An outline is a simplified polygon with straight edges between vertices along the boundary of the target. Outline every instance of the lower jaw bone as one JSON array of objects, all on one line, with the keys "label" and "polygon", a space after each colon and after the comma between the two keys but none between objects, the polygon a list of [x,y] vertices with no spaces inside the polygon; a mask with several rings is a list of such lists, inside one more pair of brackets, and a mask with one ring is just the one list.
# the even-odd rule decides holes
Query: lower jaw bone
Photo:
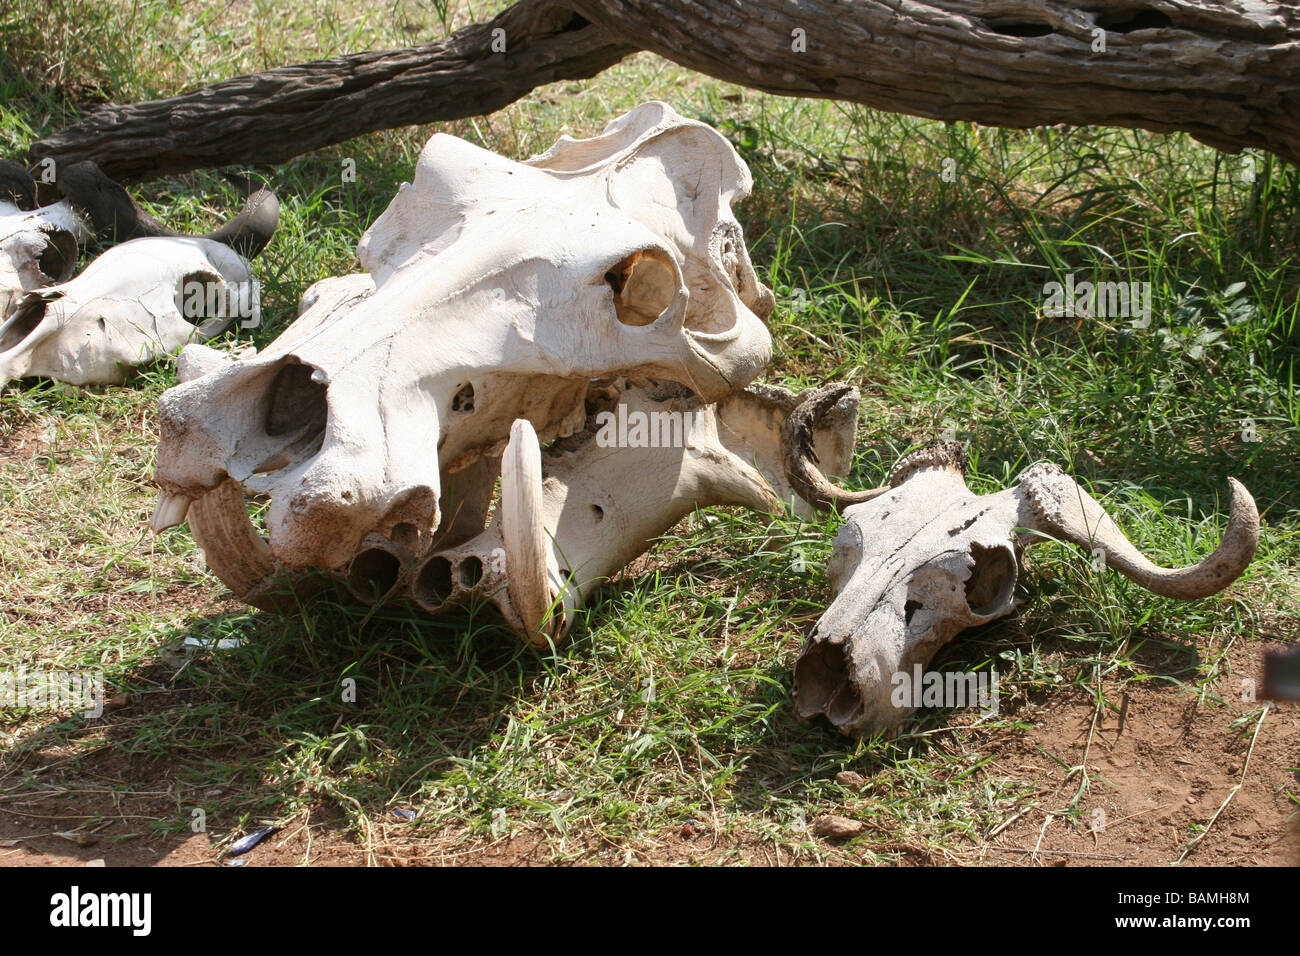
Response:
[{"label": "lower jaw bone", "polygon": [[[513,629],[535,646],[563,639],[587,597],[682,519],[699,508],[734,504],[769,513],[782,510],[781,498],[772,485],[788,490],[780,472],[778,446],[781,423],[794,397],[777,389],[755,389],[719,405],[704,405],[665,386],[627,387],[616,395],[627,415],[688,414],[692,426],[675,447],[602,445],[593,418],[582,436],[561,443],[543,457],[528,422],[516,421],[502,465],[502,496],[495,518],[482,533],[456,547],[441,549],[420,561],[411,578],[410,592],[421,608],[434,614],[479,598],[492,602]],[[846,468],[857,407],[854,395],[817,437],[826,465],[837,472]],[[748,461],[771,464],[772,482]]]},{"label": "lower jaw bone", "polygon": [[[624,404],[632,414],[689,414],[692,427],[667,447],[601,442],[595,414],[581,433],[562,440],[543,454],[531,425],[522,419],[513,424],[509,443],[501,459],[485,457],[460,470],[443,474],[444,520],[432,537],[370,534],[336,576],[358,600],[369,604],[383,597],[407,595],[426,613],[437,614],[484,600],[494,605],[512,630],[539,647],[562,640],[591,592],[648,548],[653,541],[698,508],[736,504],[764,512],[780,511],[783,502],[802,509],[782,471],[780,443],[783,422],[798,400],[791,392],[768,386],[753,386],[715,405],[703,405],[678,386],[652,383],[603,387],[600,402]],[[293,609],[326,578],[281,565],[250,520],[243,488],[230,479],[193,502],[189,515],[192,530],[212,569],[242,600],[269,610]],[[816,453],[826,471],[843,474],[850,460],[858,399],[847,395],[815,430]],[[501,499],[490,523],[487,514],[498,470],[502,475]]]}]

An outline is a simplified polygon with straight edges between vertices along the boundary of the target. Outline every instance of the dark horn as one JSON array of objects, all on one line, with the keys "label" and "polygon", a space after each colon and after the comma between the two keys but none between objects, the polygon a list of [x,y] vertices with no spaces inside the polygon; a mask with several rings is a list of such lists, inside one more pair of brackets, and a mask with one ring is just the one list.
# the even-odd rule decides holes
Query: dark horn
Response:
[{"label": "dark horn", "polygon": [[223,227],[209,234],[205,237],[225,244],[247,259],[255,258],[271,240],[278,224],[280,205],[273,189],[263,187],[251,195],[244,203],[239,214]]},{"label": "dark horn", "polygon": [[[91,220],[96,236],[106,245],[143,237],[175,237],[181,235],[161,223],[138,206],[124,188],[104,174],[93,161],[84,161],[61,168],[57,184],[61,194]],[[203,237],[225,244],[246,258],[252,259],[268,244],[278,224],[279,203],[272,189],[261,188],[247,199],[238,215],[227,224]]]},{"label": "dark horn", "polygon": [[30,211],[36,208],[36,191],[35,182],[24,164],[9,160],[0,159],[0,201],[10,201],[22,211]]},{"label": "dark horn", "polygon": [[814,507],[822,510],[837,509],[868,501],[888,490],[888,486],[860,491],[850,491],[832,484],[816,466],[817,458],[814,446],[814,429],[817,422],[854,387],[845,383],[831,383],[804,393],[799,403],[790,414],[783,426],[781,436],[782,459],[787,478],[796,494]]},{"label": "dark horn", "polygon": [[102,243],[112,244],[143,237],[160,236],[173,236],[177,234],[140,209],[124,188],[104,174],[93,161],[84,161],[61,167],[58,173],[58,192],[91,221],[95,235]]}]

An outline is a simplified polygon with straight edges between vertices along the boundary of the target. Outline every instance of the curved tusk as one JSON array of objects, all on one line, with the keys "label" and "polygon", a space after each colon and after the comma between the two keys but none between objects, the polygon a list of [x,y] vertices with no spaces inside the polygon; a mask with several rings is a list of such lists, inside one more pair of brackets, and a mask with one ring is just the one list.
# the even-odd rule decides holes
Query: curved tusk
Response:
[{"label": "curved tusk", "polygon": [[512,425],[509,440],[502,459],[500,515],[505,555],[507,590],[511,605],[522,621],[527,639],[536,646],[545,646],[549,638],[559,636],[550,632],[563,626],[563,612],[551,619],[551,611],[556,596],[550,585],[549,562],[550,550],[544,522],[541,453],[535,430],[529,421],[517,418]]},{"label": "curved tusk", "polygon": [[1040,464],[1027,471],[1017,487],[1027,508],[1022,507],[1021,526],[1091,549],[1101,548],[1106,564],[1156,595],[1186,600],[1208,596],[1225,588],[1242,574],[1256,553],[1259,536],[1259,515],[1253,498],[1241,483],[1229,477],[1231,500],[1228,527],[1217,549],[1195,565],[1172,569],[1158,566],[1140,552],[1125,536],[1102,506],[1056,465]]},{"label": "curved tusk", "polygon": [[189,497],[172,492],[162,491],[152,514],[150,522],[152,530],[157,534],[184,522],[190,507],[191,501]]},{"label": "curved tusk", "polygon": [[848,506],[869,501],[888,490],[888,486],[859,491],[850,491],[832,484],[816,466],[817,460],[813,438],[815,425],[833,406],[854,389],[848,383],[830,383],[804,393],[798,405],[791,411],[781,430],[781,449],[783,465],[788,480],[795,493],[815,508],[827,510],[838,510]]}]

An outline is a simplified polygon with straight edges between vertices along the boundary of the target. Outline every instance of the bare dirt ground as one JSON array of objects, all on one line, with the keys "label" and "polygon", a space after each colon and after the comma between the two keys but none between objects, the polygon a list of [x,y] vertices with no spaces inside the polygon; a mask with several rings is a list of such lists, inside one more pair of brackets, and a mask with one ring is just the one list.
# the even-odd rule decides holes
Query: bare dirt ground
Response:
[{"label": "bare dirt ground", "polygon": [[[936,857],[931,851],[900,845],[866,816],[865,836],[833,848],[832,860],[850,863],[886,845],[904,865],[1169,865],[1232,796],[1186,861],[1191,865],[1290,865],[1300,863],[1295,794],[1300,771],[1300,704],[1271,704],[1261,724],[1258,705],[1241,699],[1241,677],[1258,672],[1259,645],[1230,649],[1232,677],[1221,677],[1213,687],[1226,703],[1215,706],[1189,690],[1154,680],[1131,692],[1122,723],[1103,708],[1095,722],[1092,701],[1068,689],[1016,714],[1027,730],[990,732],[979,749],[990,759],[982,772],[1020,782],[1037,793],[983,838]],[[125,760],[106,739],[104,748],[84,758],[74,773],[58,751],[43,752],[29,765],[26,783],[10,780],[0,800],[0,866],[82,865],[96,859],[108,866],[227,866],[208,834],[157,835],[150,824],[176,817],[177,800],[167,766]],[[302,815],[243,857],[247,866],[290,865],[538,865],[555,861],[555,836],[537,830],[495,841],[452,831],[430,832],[400,821],[375,825],[365,837],[348,831],[341,813],[317,810]],[[774,865],[802,862],[788,848],[732,830],[718,833],[702,822],[622,846],[570,834],[562,857],[578,864],[701,864],[739,862]],[[1090,781],[1075,822],[1061,813],[1080,787],[1080,775],[1069,770],[1085,761]],[[102,821],[77,838],[69,831],[95,819]],[[839,810],[833,806],[809,806],[808,817]],[[112,792],[129,780],[134,793]]]}]

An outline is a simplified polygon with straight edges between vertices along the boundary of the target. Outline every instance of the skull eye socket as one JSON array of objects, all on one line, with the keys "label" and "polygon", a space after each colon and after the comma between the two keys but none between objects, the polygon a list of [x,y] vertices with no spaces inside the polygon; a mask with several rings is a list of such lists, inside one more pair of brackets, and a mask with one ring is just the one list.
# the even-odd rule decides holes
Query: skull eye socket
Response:
[{"label": "skull eye socket", "polygon": [[37,266],[41,273],[52,282],[57,283],[69,280],[74,274],[78,256],[78,247],[75,237],[70,233],[63,230],[52,230],[44,234],[44,247],[37,259]]},{"label": "skull eye socket", "polygon": [[1018,574],[1018,569],[1014,555],[1009,547],[1001,546],[987,547],[973,542],[970,553],[974,563],[965,585],[965,598],[972,614],[982,617],[997,614],[1010,603]]},{"label": "skull eye socket", "polygon": [[177,288],[176,299],[178,311],[189,322],[230,318],[233,313],[228,297],[228,290],[224,279],[216,273],[207,271],[197,271],[185,274]]},{"label": "skull eye socket", "polygon": [[619,323],[637,327],[653,324],[672,304],[677,296],[678,286],[675,272],[664,258],[665,254],[656,250],[640,250],[622,259],[604,273],[603,280],[613,292],[615,309]]}]

